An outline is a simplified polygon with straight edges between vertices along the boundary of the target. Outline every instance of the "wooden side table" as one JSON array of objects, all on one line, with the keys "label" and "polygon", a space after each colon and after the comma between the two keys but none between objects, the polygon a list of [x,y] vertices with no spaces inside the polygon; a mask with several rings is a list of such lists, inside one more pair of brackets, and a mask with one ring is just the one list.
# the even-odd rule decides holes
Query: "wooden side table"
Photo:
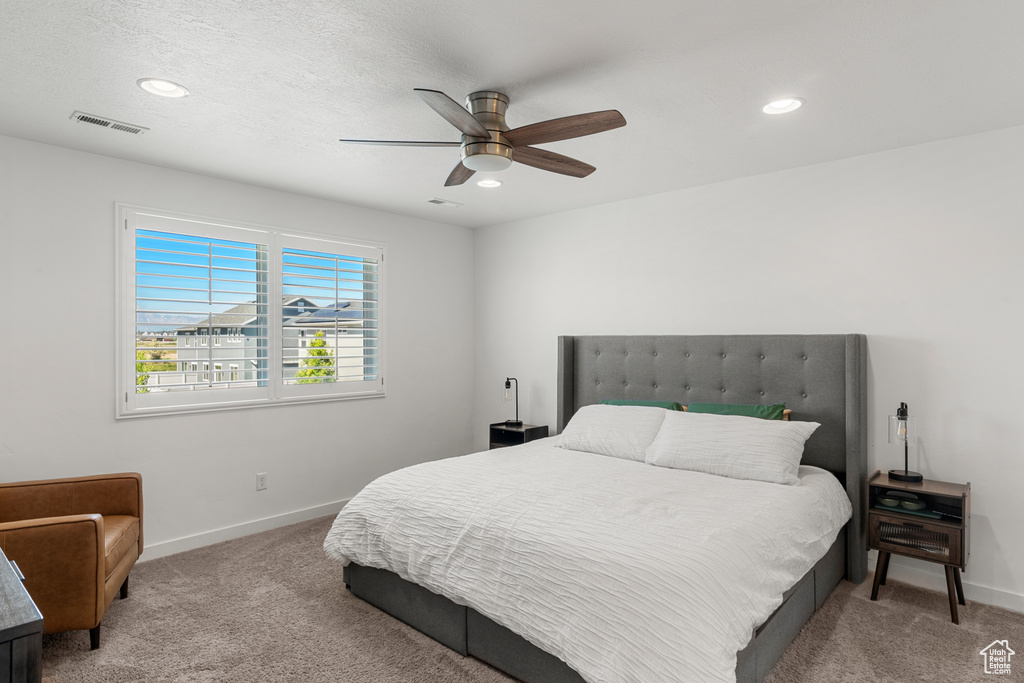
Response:
[{"label": "wooden side table", "polygon": [[[868,478],[868,523],[869,547],[878,550],[871,600],[876,600],[880,586],[885,584],[890,555],[895,554],[944,564],[952,623],[959,624],[957,604],[966,605],[960,573],[965,569],[969,555],[970,485],[928,480],[917,482],[903,482],[890,479],[887,474],[877,470]],[[882,504],[878,500],[890,495],[897,500],[909,493],[924,503],[924,508],[916,511]]]},{"label": "wooden side table", "polygon": [[517,426],[510,426],[503,422],[489,424],[489,448],[492,449],[523,444],[536,439],[548,437],[548,425],[532,425],[524,424]]},{"label": "wooden side table", "polygon": [[43,618],[36,606],[22,584],[23,579],[13,565],[0,550],[0,683],[40,683],[42,676],[42,640]]}]

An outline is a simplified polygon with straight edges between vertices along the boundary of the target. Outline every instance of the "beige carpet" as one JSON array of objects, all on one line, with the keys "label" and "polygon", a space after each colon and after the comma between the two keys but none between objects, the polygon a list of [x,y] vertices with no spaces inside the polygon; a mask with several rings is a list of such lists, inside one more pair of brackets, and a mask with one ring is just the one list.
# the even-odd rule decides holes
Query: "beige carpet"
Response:
[{"label": "beige carpet", "polygon": [[[951,623],[947,594],[917,588],[891,580],[880,588],[878,601],[869,601],[873,577],[870,573],[867,580],[858,586],[844,580],[793,642],[765,683],[840,681],[854,683],[902,683],[910,681],[949,682],[1024,680],[1024,615],[968,601],[967,606],[959,606],[960,625]],[[1008,676],[985,675],[980,651],[996,639],[1005,640],[1023,657],[1019,663],[1011,657],[1012,674]]]},{"label": "beige carpet", "polygon": [[[51,683],[116,683],[128,681],[183,681],[256,682],[267,681],[407,683],[507,683],[510,679],[472,658],[464,658],[348,594],[342,585],[340,568],[324,556],[320,546],[332,519],[324,518],[140,564],[133,570],[129,600],[115,600],[103,621],[103,646],[90,652],[87,631],[44,636],[44,681]],[[870,583],[855,586],[844,582],[803,631],[769,679],[773,683],[836,681],[962,681],[994,679],[983,674],[979,651],[995,639],[1008,639],[1023,660],[1005,680],[1024,680],[1024,616],[974,604],[961,608],[961,627],[949,623],[946,597],[890,581],[875,604],[868,600]]]}]

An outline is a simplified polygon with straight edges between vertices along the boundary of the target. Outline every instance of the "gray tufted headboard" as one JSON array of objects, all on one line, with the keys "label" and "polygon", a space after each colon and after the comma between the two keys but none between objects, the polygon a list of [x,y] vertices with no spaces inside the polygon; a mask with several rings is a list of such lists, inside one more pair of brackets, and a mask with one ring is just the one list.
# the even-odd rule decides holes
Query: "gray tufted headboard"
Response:
[{"label": "gray tufted headboard", "polygon": [[557,428],[560,433],[578,408],[608,399],[677,401],[685,405],[694,402],[761,404],[783,403],[794,412],[790,419],[814,421],[822,424],[806,443],[803,462],[832,471],[845,486],[855,509],[847,537],[847,577],[858,582],[864,579],[867,567],[864,487],[867,474],[866,335],[710,335],[688,336],[562,336],[558,338],[558,405]]}]

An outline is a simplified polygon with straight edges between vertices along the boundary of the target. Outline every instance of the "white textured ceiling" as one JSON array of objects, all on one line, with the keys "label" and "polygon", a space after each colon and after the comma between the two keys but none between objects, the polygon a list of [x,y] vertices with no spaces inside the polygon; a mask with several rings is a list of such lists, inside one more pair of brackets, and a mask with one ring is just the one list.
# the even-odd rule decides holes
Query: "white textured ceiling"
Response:
[{"label": "white textured ceiling", "polygon": [[[461,225],[475,227],[946,138],[1024,124],[1024,3],[1019,0],[621,0],[517,0],[501,3],[458,0],[5,0],[0,5],[0,134],[176,168]],[[544,147],[598,166],[588,179],[572,179],[517,164],[499,175],[505,186],[489,191],[474,184],[444,189],[443,182],[459,158],[457,149],[345,146],[338,137],[458,141],[460,134],[413,95],[414,86],[442,90],[460,102],[471,90],[494,89],[510,95],[509,126],[608,108],[622,111],[627,127]],[[152,75],[188,86],[192,96],[181,100],[158,99],[135,86],[136,79]],[[74,109],[144,126],[151,132],[134,136],[68,120]],[[788,94],[806,98],[806,107],[790,115],[770,117],[759,112],[762,103]],[[426,203],[434,196],[464,204],[455,210]]]}]

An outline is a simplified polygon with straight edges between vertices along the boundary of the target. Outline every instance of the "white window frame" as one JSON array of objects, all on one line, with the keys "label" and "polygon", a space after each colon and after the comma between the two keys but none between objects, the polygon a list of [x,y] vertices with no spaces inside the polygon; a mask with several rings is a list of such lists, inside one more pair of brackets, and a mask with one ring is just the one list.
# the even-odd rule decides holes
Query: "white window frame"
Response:
[{"label": "white window frame", "polygon": [[[116,329],[117,387],[115,416],[119,419],[144,416],[226,410],[299,403],[384,397],[385,339],[385,244],[179,213],[117,203],[115,228],[117,233]],[[269,245],[268,380],[262,387],[224,387],[214,390],[137,393],[135,384],[136,362],[136,325],[135,268],[136,228],[190,234],[210,238],[252,242]],[[282,250],[286,247],[329,252],[377,260],[377,379],[370,380],[293,385],[283,384],[282,281]]]}]

